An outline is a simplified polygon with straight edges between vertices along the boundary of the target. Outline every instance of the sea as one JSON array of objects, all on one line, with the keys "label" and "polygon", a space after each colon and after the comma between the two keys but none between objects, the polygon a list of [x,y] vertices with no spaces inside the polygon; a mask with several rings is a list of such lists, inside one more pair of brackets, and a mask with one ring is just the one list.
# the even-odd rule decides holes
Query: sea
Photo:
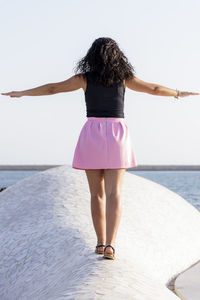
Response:
[{"label": "sea", "polygon": [[[200,211],[200,171],[198,170],[146,170],[148,171],[141,170],[133,171],[128,170],[126,171],[142,177],[153,181],[166,187],[174,192],[178,194],[194,206]],[[0,190],[4,187],[8,187],[14,184],[18,181],[22,179],[32,175],[38,172],[42,172],[39,170],[0,170]]]}]

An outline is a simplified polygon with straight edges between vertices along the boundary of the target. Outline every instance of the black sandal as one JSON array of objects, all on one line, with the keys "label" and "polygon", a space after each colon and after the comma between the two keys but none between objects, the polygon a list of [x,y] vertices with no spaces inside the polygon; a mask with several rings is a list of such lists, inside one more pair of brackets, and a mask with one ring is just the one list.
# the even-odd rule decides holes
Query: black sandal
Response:
[{"label": "black sandal", "polygon": [[[103,258],[115,259],[115,250],[113,246],[109,244],[110,245],[106,245],[106,247],[104,249],[104,254]],[[113,253],[112,254],[108,253],[106,253],[106,249],[107,247],[111,247],[113,249]]]},{"label": "black sandal", "polygon": [[105,245],[103,244],[97,244],[96,246],[95,253],[102,254],[104,254],[104,249],[103,251],[97,248],[101,247],[105,247]]}]

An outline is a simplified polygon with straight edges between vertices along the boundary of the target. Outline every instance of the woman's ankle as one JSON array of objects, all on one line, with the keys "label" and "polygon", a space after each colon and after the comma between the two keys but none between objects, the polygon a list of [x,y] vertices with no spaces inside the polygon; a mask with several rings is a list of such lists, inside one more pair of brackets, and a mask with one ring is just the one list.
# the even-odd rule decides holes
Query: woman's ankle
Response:
[{"label": "woman's ankle", "polygon": [[106,242],[106,245],[110,245],[114,247],[115,247],[115,242]]},{"label": "woman's ankle", "polygon": [[97,244],[100,245],[100,244],[105,245],[105,242],[101,240],[97,240]]}]

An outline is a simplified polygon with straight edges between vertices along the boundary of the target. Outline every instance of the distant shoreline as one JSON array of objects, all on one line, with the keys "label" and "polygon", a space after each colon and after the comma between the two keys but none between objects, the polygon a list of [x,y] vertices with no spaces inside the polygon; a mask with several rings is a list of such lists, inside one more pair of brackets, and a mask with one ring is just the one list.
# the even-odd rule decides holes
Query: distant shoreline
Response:
[{"label": "distant shoreline", "polygon": [[[131,171],[150,170],[154,170],[152,171],[159,170],[157,171],[164,170],[200,170],[200,165],[138,165],[137,167],[133,168],[129,168],[126,170]],[[62,166],[63,166],[66,164],[61,164],[63,165],[0,165],[0,170],[45,170],[51,168]],[[69,166],[67,163],[66,165]]]}]

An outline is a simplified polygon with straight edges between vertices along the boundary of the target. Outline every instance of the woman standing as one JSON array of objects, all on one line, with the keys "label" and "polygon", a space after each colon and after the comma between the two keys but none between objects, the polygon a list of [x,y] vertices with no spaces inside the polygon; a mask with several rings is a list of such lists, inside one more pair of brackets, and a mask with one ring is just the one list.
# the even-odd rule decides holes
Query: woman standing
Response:
[{"label": "woman standing", "polygon": [[[115,41],[112,39],[103,37],[95,40],[89,49],[85,57],[81,59],[77,65],[75,72],[77,74],[64,81],[46,84],[32,89],[21,91],[14,91],[1,94],[12,97],[50,95],[62,92],[67,92],[76,90],[82,88],[84,92],[87,112],[87,120],[81,130],[75,150],[72,167],[76,169],[81,169],[85,170],[89,186],[91,197],[91,211],[94,227],[97,237],[97,244],[94,252],[100,254],[104,254],[103,258],[115,259],[115,242],[121,216],[121,209],[120,196],[125,168],[136,167],[137,165],[130,136],[128,127],[124,120],[124,96],[126,87],[132,90],[162,96],[172,96],[176,98],[194,95],[200,95],[200,93],[185,92],[168,88],[157,84],[145,82],[136,77],[134,69]],[[104,200],[106,197],[106,206]]]}]

